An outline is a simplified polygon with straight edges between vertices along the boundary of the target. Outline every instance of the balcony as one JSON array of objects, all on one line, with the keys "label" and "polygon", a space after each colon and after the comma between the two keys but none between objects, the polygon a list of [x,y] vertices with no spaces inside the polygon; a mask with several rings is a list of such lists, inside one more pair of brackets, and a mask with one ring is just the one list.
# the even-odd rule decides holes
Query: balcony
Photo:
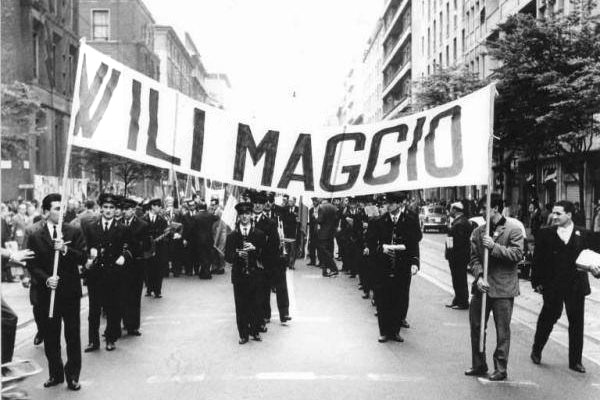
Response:
[{"label": "balcony", "polygon": [[[385,41],[388,36],[396,29],[394,29],[398,24],[398,22],[407,6],[411,2],[408,0],[391,0],[385,5],[384,20],[384,33],[383,37]],[[410,8],[407,13],[408,15],[408,21],[410,21]]]},{"label": "balcony", "polygon": [[410,71],[411,67],[411,60],[410,55],[404,59],[404,62],[400,64],[395,68],[391,69],[388,73],[384,73],[384,84],[383,97],[387,96],[397,85],[400,80]]},{"label": "balcony", "polygon": [[398,113],[405,109],[410,103],[410,95],[406,94],[398,98],[394,98],[390,101],[384,101],[383,110],[383,119],[386,120],[392,119],[396,117]]},{"label": "balcony", "polygon": [[408,23],[402,32],[396,38],[390,45],[386,47],[387,51],[384,47],[384,55],[383,60],[384,58],[383,67],[384,69],[388,66],[398,53],[400,48],[405,45],[405,44],[410,37],[411,36],[410,23]]}]

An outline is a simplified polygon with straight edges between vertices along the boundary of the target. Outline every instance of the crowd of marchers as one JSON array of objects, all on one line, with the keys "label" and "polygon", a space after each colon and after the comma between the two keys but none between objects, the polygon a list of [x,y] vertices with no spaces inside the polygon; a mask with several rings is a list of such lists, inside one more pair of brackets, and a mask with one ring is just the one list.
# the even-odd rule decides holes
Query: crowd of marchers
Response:
[{"label": "crowd of marchers", "polygon": [[[469,310],[472,350],[472,367],[464,373],[470,376],[486,376],[491,380],[506,380],[510,339],[510,325],[515,296],[519,294],[518,265],[529,257],[532,286],[544,296],[530,359],[539,365],[549,334],[565,306],[569,320],[569,368],[585,373],[582,362],[585,295],[590,294],[589,275],[600,278],[600,266],[596,261],[581,266],[577,260],[582,250],[599,248],[594,235],[574,222],[578,210],[568,201],[556,202],[529,241],[536,245],[526,252],[527,228],[517,219],[509,216],[499,195],[491,194],[489,227],[485,222],[486,202],[461,201],[442,205],[444,221],[428,216],[428,205],[413,201],[406,192],[332,199],[315,197],[305,214],[288,195],[276,204],[276,194],[247,190],[235,202],[237,215],[233,229],[222,222],[223,209],[216,198],[208,205],[197,196],[183,200],[180,207],[170,198],[142,201],[107,193],[85,203],[85,211],[76,210],[71,201],[60,226],[62,196],[50,193],[41,202],[40,213],[19,206],[11,221],[2,217],[3,262],[25,262],[23,284],[29,287],[37,331],[33,345],[44,343],[49,375],[45,388],[64,383],[72,390],[80,390],[79,378],[81,369],[80,314],[83,284],[87,286],[89,307],[87,352],[100,351],[102,316],[106,319],[102,333],[107,351],[113,351],[121,335],[140,336],[141,295],[159,299],[163,297],[162,283],[165,276],[196,275],[205,280],[230,270],[240,345],[261,340],[271,320],[271,293],[275,294],[280,323],[291,322],[286,275],[289,269],[294,269],[295,259],[306,254],[309,266],[318,267],[325,278],[337,277],[341,271],[356,279],[364,299],[370,299],[376,307],[380,343],[405,341],[400,330],[411,328],[407,320],[411,280],[420,268],[420,243],[425,222],[444,222],[446,231],[445,256],[449,263],[455,295],[447,307],[457,310]],[[483,293],[487,295],[486,318],[493,312],[497,339],[494,355],[494,370],[489,376],[485,353],[478,350]],[[17,317],[3,300],[2,305],[3,335],[3,364],[12,357]],[[60,334],[64,324],[67,362],[62,362]],[[470,292],[467,283],[468,270],[475,276]],[[53,273],[54,255],[58,255],[58,274]],[[489,259],[487,275],[482,271],[486,254]],[[51,296],[56,296],[49,319]],[[301,226],[307,226],[305,244]],[[18,239],[10,245],[4,238]]]}]

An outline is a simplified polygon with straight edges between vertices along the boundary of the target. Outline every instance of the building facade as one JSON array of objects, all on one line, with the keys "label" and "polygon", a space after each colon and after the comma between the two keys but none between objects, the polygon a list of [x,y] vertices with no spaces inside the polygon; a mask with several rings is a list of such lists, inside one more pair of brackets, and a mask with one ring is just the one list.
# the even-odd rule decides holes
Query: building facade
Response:
[{"label": "building facade", "polygon": [[34,176],[38,174],[58,176],[62,174],[65,158],[66,143],[77,60],[79,35],[78,20],[79,0],[39,0],[35,1],[3,0],[1,4],[1,46],[2,56],[1,71],[3,91],[16,81],[24,84],[32,99],[39,104],[39,108],[25,125],[5,115],[2,122],[2,134],[23,134],[27,139],[26,157],[8,153],[2,160],[2,201],[19,198],[32,199]]}]

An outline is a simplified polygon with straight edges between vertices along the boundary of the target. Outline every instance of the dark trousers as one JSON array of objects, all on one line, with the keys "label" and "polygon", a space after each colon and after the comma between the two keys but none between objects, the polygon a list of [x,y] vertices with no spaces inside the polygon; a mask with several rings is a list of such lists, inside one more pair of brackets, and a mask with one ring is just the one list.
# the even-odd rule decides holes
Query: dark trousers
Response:
[{"label": "dark trousers", "polygon": [[259,331],[259,327],[262,325],[263,321],[261,314],[261,295],[259,283],[256,279],[252,277],[242,278],[241,281],[233,284],[237,326],[240,338],[247,338],[251,335],[257,335]]},{"label": "dark trousers", "polygon": [[199,263],[195,254],[195,253],[191,247],[191,243],[189,241],[188,244],[182,251],[184,255],[184,270],[187,275],[192,275],[196,274],[199,270]]},{"label": "dark trousers", "polygon": [[129,331],[140,329],[141,300],[144,278],[144,268],[146,261],[142,259],[137,259],[128,265],[124,273],[124,280],[122,288],[122,300],[121,304],[122,316],[124,327]]},{"label": "dark trousers", "polygon": [[352,276],[356,276],[359,272],[360,265],[363,261],[362,250],[363,252],[362,245],[357,243],[348,242],[347,246],[344,252],[346,260],[346,264],[347,268]]},{"label": "dark trousers", "polygon": [[581,295],[551,294],[544,294],[544,303],[538,319],[533,348],[540,353],[547,342],[554,325],[560,317],[562,313],[564,303],[569,324],[568,332],[569,336],[569,365],[571,366],[582,362],[583,341],[584,329],[584,311],[585,297]]},{"label": "dark trousers", "polygon": [[[169,253],[169,258],[171,262],[171,269],[174,276],[178,276],[182,273],[184,266],[186,262],[187,255],[181,238],[176,240],[171,240],[168,245]],[[168,271],[166,275],[168,276]]]},{"label": "dark trousers", "polygon": [[121,335],[121,328],[120,323],[121,319],[119,303],[120,299],[119,295],[120,291],[118,288],[107,287],[107,283],[103,282],[96,282],[92,283],[88,282],[88,292],[89,308],[88,323],[89,327],[88,338],[90,344],[100,344],[100,339],[99,332],[102,309],[104,309],[106,316],[106,321],[105,338],[107,342],[115,342]]},{"label": "dark trousers", "polygon": [[46,309],[40,305],[36,304],[37,305],[33,305],[33,314],[35,323],[37,327],[37,335],[42,338],[44,337],[45,323],[46,318],[47,320],[48,314]]},{"label": "dark trousers", "polygon": [[371,256],[361,256],[359,259],[358,264],[359,278],[362,289],[365,294],[368,294],[372,288],[372,264],[371,266],[372,261]]},{"label": "dark trousers", "polygon": [[146,277],[146,283],[147,291],[152,292],[156,295],[160,295],[161,293],[165,267],[163,259],[158,252],[154,257],[152,257],[147,260]]},{"label": "dark trousers", "polygon": [[287,278],[285,269],[280,269],[272,274],[269,278],[269,283],[267,287],[266,301],[264,305],[265,313],[265,318],[270,319],[271,315],[270,299],[271,297],[271,290],[272,288],[275,292],[280,321],[284,317],[289,316],[289,300],[287,284]]},{"label": "dark trousers", "polygon": [[334,249],[333,238],[326,239],[319,239],[317,251],[319,261],[323,270],[323,275],[326,275],[328,268],[333,272],[337,272],[338,269],[333,258],[333,253]]},{"label": "dark trousers", "polygon": [[2,330],[1,341],[1,360],[2,364],[12,361],[14,351],[18,318],[16,314],[2,298],[1,303],[1,326]]},{"label": "dark trousers", "polygon": [[309,233],[308,244],[307,243],[309,259],[311,264],[316,264],[318,241],[316,237],[316,233]]},{"label": "dark trousers", "polygon": [[[514,298],[490,298],[488,295],[486,304],[485,325],[484,329],[487,329],[487,322],[491,311],[493,312],[496,331],[497,341],[496,347],[493,357],[495,370],[502,372],[506,372],[510,346],[510,325],[514,302]],[[479,344],[481,320],[482,294],[475,288],[470,305],[469,313],[471,337],[472,357],[472,365],[473,369],[488,370],[486,359],[485,348],[485,337],[484,340],[484,351],[479,353]]]},{"label": "dark trousers", "polygon": [[403,281],[398,275],[392,278],[388,277],[383,278],[375,287],[375,293],[379,331],[380,335],[392,337],[400,332],[401,316],[403,308],[403,301],[404,297],[402,291],[404,286]]},{"label": "dark trousers", "polygon": [[197,257],[199,266],[200,266],[199,277],[203,279],[210,279],[212,276],[211,266],[212,264],[212,247],[205,246],[199,249],[197,253]]},{"label": "dark trousers", "polygon": [[[73,298],[71,299],[57,299],[54,310],[54,316],[52,319],[46,318],[46,335],[44,339],[44,349],[48,361],[49,377],[62,380],[63,374],[68,379],[79,380],[81,365],[80,315],[80,298]],[[64,334],[67,351],[67,361],[63,368],[61,353],[61,326],[64,322]]]},{"label": "dark trousers", "polygon": [[406,320],[408,310],[409,306],[410,293],[410,289],[412,278],[412,274],[409,266],[401,276],[401,290],[400,295],[402,300],[401,303],[401,314],[400,312],[401,321]]},{"label": "dark trousers", "polygon": [[452,303],[461,306],[467,306],[469,302],[468,301],[468,293],[467,270],[467,266],[468,260],[463,261],[459,260],[449,260],[449,265],[451,273],[452,283],[455,294],[454,298]]}]

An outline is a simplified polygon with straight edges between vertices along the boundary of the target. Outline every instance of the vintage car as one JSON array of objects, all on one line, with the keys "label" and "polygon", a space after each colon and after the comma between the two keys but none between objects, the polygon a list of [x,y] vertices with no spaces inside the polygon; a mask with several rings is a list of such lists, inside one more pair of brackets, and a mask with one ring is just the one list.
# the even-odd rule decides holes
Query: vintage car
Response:
[{"label": "vintage car", "polygon": [[446,232],[448,227],[448,219],[445,208],[439,205],[428,205],[420,208],[419,218],[421,230],[424,232],[431,229],[435,229],[441,232]]}]

